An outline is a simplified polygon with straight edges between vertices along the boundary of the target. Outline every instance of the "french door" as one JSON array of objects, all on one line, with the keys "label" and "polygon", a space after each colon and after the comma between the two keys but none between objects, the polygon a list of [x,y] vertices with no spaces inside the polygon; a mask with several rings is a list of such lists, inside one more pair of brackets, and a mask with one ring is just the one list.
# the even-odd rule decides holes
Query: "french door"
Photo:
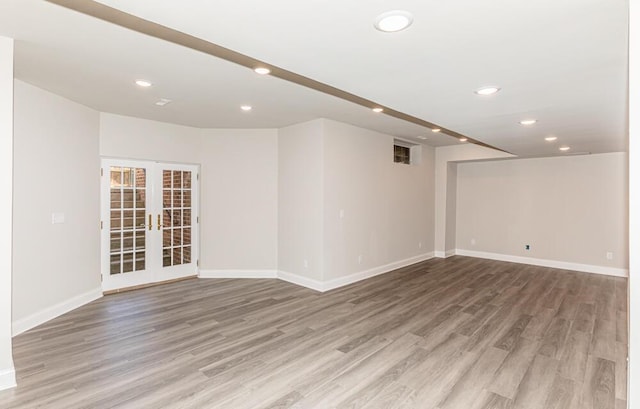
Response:
[{"label": "french door", "polygon": [[190,276],[198,274],[198,167],[193,165],[173,164],[130,160],[102,159],[101,198],[101,224],[102,230],[101,243],[102,291],[109,291]]}]

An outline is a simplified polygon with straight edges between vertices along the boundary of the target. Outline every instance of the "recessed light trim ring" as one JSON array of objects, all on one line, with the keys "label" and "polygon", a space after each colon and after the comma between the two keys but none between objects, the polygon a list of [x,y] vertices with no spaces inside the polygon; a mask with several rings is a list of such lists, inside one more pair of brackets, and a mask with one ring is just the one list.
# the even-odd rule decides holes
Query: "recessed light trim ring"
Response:
[{"label": "recessed light trim ring", "polygon": [[486,96],[492,95],[495,94],[501,90],[501,88],[500,87],[491,85],[492,86],[484,86],[479,88],[474,91],[477,95]]},{"label": "recessed light trim ring", "polygon": [[384,32],[398,32],[406,29],[413,23],[413,17],[411,13],[403,10],[391,10],[383,13],[377,16],[374,23],[374,27],[378,30]]},{"label": "recessed light trim ring", "polygon": [[141,87],[145,88],[150,87],[153,85],[150,81],[142,79],[137,79],[136,81],[135,79],[135,84]]},{"label": "recessed light trim ring", "polygon": [[254,72],[255,72],[260,75],[266,75],[271,73],[271,71],[269,68],[263,67],[256,67],[255,69],[254,67]]}]

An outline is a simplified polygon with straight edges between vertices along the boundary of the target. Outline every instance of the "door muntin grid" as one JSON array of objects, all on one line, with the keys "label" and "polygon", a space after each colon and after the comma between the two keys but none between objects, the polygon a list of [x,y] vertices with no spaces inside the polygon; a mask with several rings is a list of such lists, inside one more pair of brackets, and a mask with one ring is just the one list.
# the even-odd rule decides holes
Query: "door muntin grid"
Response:
[{"label": "door muntin grid", "polygon": [[109,272],[113,275],[145,270],[146,266],[146,223],[145,225],[147,191],[146,186],[146,169],[142,168],[130,167],[111,166],[109,171],[110,179],[110,250],[109,255],[110,267]]},{"label": "door muntin grid", "polygon": [[191,254],[192,242],[192,171],[170,170],[164,169],[162,173],[162,249],[162,267],[169,267],[184,264],[190,264],[192,260]]}]

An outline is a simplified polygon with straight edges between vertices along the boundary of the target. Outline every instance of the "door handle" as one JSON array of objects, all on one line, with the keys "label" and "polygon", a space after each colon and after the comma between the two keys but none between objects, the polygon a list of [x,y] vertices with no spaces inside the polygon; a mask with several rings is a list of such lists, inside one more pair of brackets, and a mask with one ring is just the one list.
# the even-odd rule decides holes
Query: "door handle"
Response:
[{"label": "door handle", "polygon": [[148,229],[151,230],[152,230],[152,214],[149,214],[148,217],[149,222]]},{"label": "door handle", "polygon": [[150,213],[148,217],[149,223],[147,226],[145,223],[140,223],[142,224],[137,225],[137,227],[148,227],[149,230],[152,230],[152,216]]},{"label": "door handle", "polygon": [[158,230],[162,230],[161,229],[163,226],[161,218],[161,214],[158,214],[157,216],[157,220]]}]

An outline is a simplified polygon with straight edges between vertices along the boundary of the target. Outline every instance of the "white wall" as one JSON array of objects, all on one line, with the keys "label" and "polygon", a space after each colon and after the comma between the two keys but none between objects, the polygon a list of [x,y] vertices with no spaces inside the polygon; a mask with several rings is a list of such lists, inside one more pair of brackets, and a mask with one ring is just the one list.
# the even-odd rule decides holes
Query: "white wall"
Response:
[{"label": "white wall", "polygon": [[215,276],[267,270],[275,273],[277,266],[277,254],[278,232],[277,224],[278,138],[277,131],[269,129],[202,129],[118,115],[103,113],[101,117],[100,136],[100,156],[200,164],[200,269],[203,276]]},{"label": "white wall", "polygon": [[431,256],[433,251],[434,203],[434,148],[422,146],[421,163],[413,165],[399,164],[393,162],[394,137],[331,120],[324,121],[324,280],[328,281],[421,256]]},{"label": "white wall", "polygon": [[[436,256],[442,257],[452,254],[455,248],[446,246],[455,244],[455,225],[456,199],[455,195],[456,187],[455,175],[448,177],[449,171],[455,171],[455,165],[450,167],[450,163],[463,161],[510,157],[514,155],[492,149],[466,143],[464,144],[441,147],[436,148],[435,153],[435,210],[434,247]],[[453,195],[448,195],[449,191]]]},{"label": "white wall", "polygon": [[[98,151],[99,114],[95,111],[17,80],[15,84],[14,193],[14,214],[13,249],[14,265],[13,302],[13,321],[17,328],[51,318],[45,311],[80,295],[95,298],[100,292],[99,191],[100,169]],[[64,224],[52,224],[53,212],[64,214]]]},{"label": "white wall", "polygon": [[[624,152],[592,155],[529,159],[518,159],[458,164],[457,221],[457,249],[605,267],[602,272],[628,269],[627,220],[627,156]],[[613,252],[613,260],[606,259],[606,252]],[[526,252],[524,245],[529,244],[532,248]]]},{"label": "white wall", "polygon": [[445,247],[444,246],[445,255],[450,255],[452,250],[455,250],[456,246],[456,240],[457,218],[456,212],[457,202],[457,175],[458,163],[454,162],[449,162],[446,164],[447,168],[445,198],[446,203],[445,226],[445,241],[444,239]]},{"label": "white wall", "polygon": [[201,232],[201,270],[245,270],[253,271],[268,270],[276,272],[278,264],[278,137],[277,130],[262,129],[252,130],[219,130],[203,130],[201,148],[201,199],[202,205]]},{"label": "white wall", "polygon": [[629,246],[630,250],[629,295],[630,313],[629,320],[630,324],[629,343],[630,348],[629,375],[629,385],[637,385],[633,387],[628,387],[629,395],[629,408],[640,409],[640,357],[640,250],[640,197],[640,1],[632,0],[630,4],[630,45],[629,58],[629,151],[629,226],[630,234]]},{"label": "white wall", "polygon": [[100,156],[133,159],[139,159],[196,164],[201,162],[201,129],[125,116],[106,113],[100,113],[100,145],[99,152]]},{"label": "white wall", "polygon": [[13,199],[12,195],[13,179],[13,113],[14,109],[13,94],[13,58],[14,44],[13,39],[0,37],[0,185],[4,193],[0,202],[0,390],[15,386],[15,375],[12,354],[12,247],[12,213]]},{"label": "white wall", "polygon": [[323,181],[324,151],[323,134],[324,123],[322,119],[283,128],[278,131],[278,159],[279,167],[278,190],[278,267],[280,271],[322,282],[323,279],[323,212],[324,202]]},{"label": "white wall", "polygon": [[320,290],[327,290],[429,258],[433,255],[434,225],[434,148],[420,146],[421,162],[411,165],[393,163],[394,137],[327,119],[319,119],[279,130],[279,220],[279,277]]}]

